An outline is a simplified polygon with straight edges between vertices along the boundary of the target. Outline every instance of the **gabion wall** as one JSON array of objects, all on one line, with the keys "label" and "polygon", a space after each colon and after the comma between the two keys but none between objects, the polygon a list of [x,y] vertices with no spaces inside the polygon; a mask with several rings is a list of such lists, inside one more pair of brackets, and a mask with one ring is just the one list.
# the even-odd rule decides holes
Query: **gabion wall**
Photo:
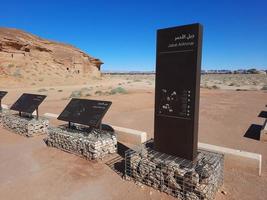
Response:
[{"label": "gabion wall", "polygon": [[3,116],[5,112],[2,108],[2,110],[0,110],[0,127],[2,127],[2,116]]},{"label": "gabion wall", "polygon": [[9,111],[10,112],[6,111],[7,112],[2,112],[1,117],[1,122],[3,127],[12,131],[15,133],[19,134],[24,136],[31,137],[36,135],[45,134],[47,133],[47,129],[49,125],[49,121],[47,119],[38,117],[40,118],[38,120],[34,118],[30,118],[20,117],[19,115],[13,114]]},{"label": "gabion wall", "polygon": [[180,199],[195,200],[213,199],[215,194],[223,183],[224,156],[220,154],[199,150],[197,158],[194,162],[179,158],[155,151],[150,147],[145,144],[134,150],[128,150],[125,154],[125,172],[126,178],[132,180],[143,183],[156,189],[171,195]]},{"label": "gabion wall", "polygon": [[11,110],[9,110],[2,108],[2,110],[0,110],[0,127],[4,126],[3,125],[2,120],[3,116],[11,112],[9,111]]},{"label": "gabion wall", "polygon": [[90,160],[102,158],[108,154],[117,153],[117,139],[114,133],[107,131],[100,130],[96,129],[93,129],[87,132],[80,130],[71,129],[66,127],[50,127],[48,130],[48,136],[45,140],[46,144],[49,146],[57,148],[80,156]]}]

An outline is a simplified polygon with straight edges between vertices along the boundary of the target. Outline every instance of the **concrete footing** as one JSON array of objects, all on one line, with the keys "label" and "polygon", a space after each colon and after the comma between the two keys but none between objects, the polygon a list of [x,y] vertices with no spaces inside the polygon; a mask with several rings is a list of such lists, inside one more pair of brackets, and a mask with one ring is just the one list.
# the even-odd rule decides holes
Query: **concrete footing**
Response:
[{"label": "concrete footing", "polygon": [[140,131],[132,129],[116,126],[111,125],[112,127],[116,132],[118,137],[118,141],[123,142],[125,142],[131,144],[138,145],[143,143],[147,141],[147,133],[143,131]]},{"label": "concrete footing", "polygon": [[[228,148],[215,145],[208,144],[204,143],[198,143],[198,148],[201,149],[214,152],[217,152],[225,155],[225,161],[227,162],[231,160],[232,163],[234,161],[239,163],[239,164],[238,168],[247,170],[257,174],[260,176],[262,176],[261,175],[262,155],[260,154],[244,151],[236,149]],[[243,163],[245,164],[240,164]]]}]

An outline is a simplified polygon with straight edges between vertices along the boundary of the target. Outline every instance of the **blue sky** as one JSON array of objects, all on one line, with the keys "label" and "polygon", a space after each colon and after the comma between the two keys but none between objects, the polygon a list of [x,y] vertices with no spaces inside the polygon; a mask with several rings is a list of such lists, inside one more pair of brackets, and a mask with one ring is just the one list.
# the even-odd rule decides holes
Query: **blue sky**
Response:
[{"label": "blue sky", "polygon": [[125,0],[105,1],[101,0],[95,1],[84,0],[60,1],[13,0],[0,2],[1,9],[0,16],[0,26],[16,28],[24,30],[45,38],[71,44],[81,49],[91,55],[104,61],[103,70],[154,70],[155,62],[155,56],[156,30],[162,28],[181,25],[198,22],[204,25],[204,34],[202,62],[202,69],[227,69],[248,68],[255,67],[263,69],[267,69],[267,1],[245,1],[227,1],[206,0],[198,1],[159,0],[149,1],[142,0],[129,1]]}]

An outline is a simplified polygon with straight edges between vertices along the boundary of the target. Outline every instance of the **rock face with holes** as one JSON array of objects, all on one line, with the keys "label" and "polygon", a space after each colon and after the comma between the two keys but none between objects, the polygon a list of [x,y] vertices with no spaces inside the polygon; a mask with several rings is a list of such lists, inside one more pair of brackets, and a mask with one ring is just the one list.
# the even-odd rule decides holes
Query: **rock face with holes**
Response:
[{"label": "rock face with holes", "polygon": [[31,137],[42,134],[46,134],[49,125],[49,121],[47,119],[43,118],[39,118],[38,120],[34,118],[29,118],[21,117],[10,112],[4,112],[6,113],[2,113],[1,119],[2,123],[1,122],[2,126],[3,127],[12,131],[13,132],[24,136]]},{"label": "rock face with holes", "polygon": [[71,81],[73,79],[84,81],[91,77],[91,78],[100,76],[100,69],[102,61],[87,54],[74,46],[53,41],[46,40],[34,35],[17,29],[5,28],[0,28],[0,80],[7,78],[12,79],[13,84],[17,82],[25,84],[28,83],[34,83],[37,85],[43,83],[49,83],[49,80],[57,79],[58,83],[63,83],[67,80]]},{"label": "rock face with holes", "polygon": [[223,183],[223,162],[224,160],[223,155],[204,151],[199,151],[198,156],[195,163],[179,158],[171,156],[143,147],[136,150],[128,150],[125,155],[126,166],[125,173],[127,179],[133,180],[150,186],[158,190],[162,191],[180,199],[195,200],[213,199],[215,194]]},{"label": "rock face with holes", "polygon": [[44,140],[47,145],[53,147],[78,155],[89,160],[100,159],[109,154],[117,153],[117,140],[116,135],[112,132],[95,129],[88,131],[73,129],[64,126],[62,127],[49,127],[48,132],[48,136]]}]

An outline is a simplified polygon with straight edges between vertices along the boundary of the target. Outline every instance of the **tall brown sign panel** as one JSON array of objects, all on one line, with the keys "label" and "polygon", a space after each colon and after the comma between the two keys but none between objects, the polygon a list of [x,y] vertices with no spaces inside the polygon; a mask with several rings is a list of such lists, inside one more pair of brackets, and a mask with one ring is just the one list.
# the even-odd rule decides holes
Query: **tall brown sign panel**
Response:
[{"label": "tall brown sign panel", "polygon": [[156,150],[165,153],[190,160],[194,160],[197,154],[198,130],[199,102],[201,65],[202,45],[202,25],[198,24],[191,24],[193,25],[188,25],[157,30],[156,80],[154,126],[154,145]]}]

